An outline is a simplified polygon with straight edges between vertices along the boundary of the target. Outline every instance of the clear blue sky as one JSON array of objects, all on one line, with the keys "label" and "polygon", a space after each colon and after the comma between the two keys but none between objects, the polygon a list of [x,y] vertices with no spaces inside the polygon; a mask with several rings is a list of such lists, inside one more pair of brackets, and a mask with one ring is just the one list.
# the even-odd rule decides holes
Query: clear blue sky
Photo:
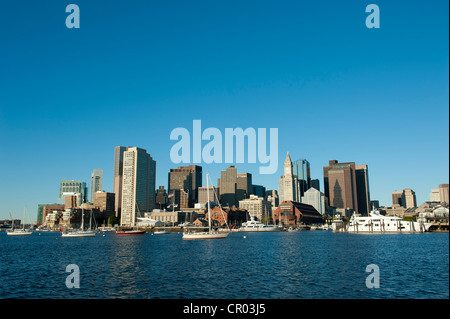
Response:
[{"label": "clear blue sky", "polygon": [[[253,182],[277,190],[286,151],[290,152],[292,159],[305,158],[311,163],[312,177],[320,179],[323,192],[323,167],[332,159],[368,164],[371,198],[390,206],[392,191],[410,187],[416,192],[418,203],[428,200],[431,189],[449,181],[449,83],[448,1],[210,1],[96,1],[74,0],[18,1],[4,0],[0,5],[0,219],[9,218],[9,212],[21,217],[25,205],[31,218],[35,220],[38,203],[53,203],[58,199],[60,179],[83,180],[89,184],[92,169],[104,169],[104,190],[112,191],[114,147],[120,145],[145,147],[157,162],[157,185],[167,186],[167,172],[178,165],[170,162],[169,151],[174,142],[169,140],[170,131],[178,126],[192,130],[192,120],[201,119],[203,127],[230,128],[279,128],[279,169],[275,175],[258,175],[259,164],[237,164],[238,171],[253,173]],[[367,29],[365,6],[374,2],[380,7],[381,29]],[[67,29],[65,6],[75,2],[80,8],[80,29]],[[212,176],[214,183],[228,164],[202,165]]]}]

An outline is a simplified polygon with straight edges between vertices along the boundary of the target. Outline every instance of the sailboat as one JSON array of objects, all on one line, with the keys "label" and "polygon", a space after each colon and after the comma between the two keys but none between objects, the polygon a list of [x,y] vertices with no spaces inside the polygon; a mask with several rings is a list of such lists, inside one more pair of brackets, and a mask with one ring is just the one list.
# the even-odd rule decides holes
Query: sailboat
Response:
[{"label": "sailboat", "polygon": [[[207,172],[207,189],[208,221],[208,232],[184,232],[182,238],[185,239],[189,240],[202,239],[222,239],[227,237],[229,233],[230,232],[223,232],[213,231],[211,228],[211,213],[209,197],[209,175]],[[219,201],[218,200],[220,210],[222,211]]]},{"label": "sailboat", "polygon": [[88,230],[84,230],[84,207],[82,210],[82,220],[81,225],[79,230],[70,231],[66,231],[62,232],[62,237],[92,237],[96,235],[96,233],[95,231],[91,229],[92,214],[92,210],[91,212],[90,219],[90,226]]},{"label": "sailboat", "polygon": [[10,214],[12,223],[12,227],[11,230],[8,230],[6,231],[7,235],[30,235],[32,234],[32,230],[30,229],[25,229],[25,215],[26,207],[24,210],[24,220],[22,223],[22,229],[14,229],[14,220],[11,214],[10,212]]}]

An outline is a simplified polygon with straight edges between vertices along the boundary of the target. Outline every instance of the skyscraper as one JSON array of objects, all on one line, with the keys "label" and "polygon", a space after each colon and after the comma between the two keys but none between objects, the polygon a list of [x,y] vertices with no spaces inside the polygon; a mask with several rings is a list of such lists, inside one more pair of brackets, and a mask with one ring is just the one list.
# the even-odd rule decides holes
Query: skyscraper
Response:
[{"label": "skyscraper", "polygon": [[143,149],[136,147],[129,147],[123,153],[122,195],[121,222],[121,226],[134,226],[137,218],[145,212],[153,210],[155,203],[155,185],[156,163],[148,153]]},{"label": "skyscraper", "polygon": [[392,192],[392,201],[393,206],[398,205],[405,208],[410,208],[417,207],[416,198],[415,192],[411,189],[405,189],[401,191],[396,191]]},{"label": "skyscraper", "polygon": [[230,207],[238,205],[238,202],[236,201],[237,179],[237,171],[236,167],[232,165],[232,166],[227,167],[225,171],[221,171],[221,176],[218,180],[218,186],[220,193],[220,203],[224,206],[228,206]]},{"label": "skyscraper", "polygon": [[358,208],[355,164],[354,162],[344,163],[339,163],[335,160],[331,160],[328,167],[324,167],[324,177],[325,195],[328,199],[329,206],[339,208],[350,209],[359,212]]},{"label": "skyscraper", "polygon": [[120,217],[121,210],[122,204],[122,195],[123,173],[123,153],[130,147],[118,146],[115,147],[114,170],[113,191],[115,194],[115,213],[116,217]]},{"label": "skyscraper", "polygon": [[169,173],[168,184],[168,190],[171,194],[173,190],[180,189],[184,189],[188,194],[188,198],[189,206],[192,207],[194,203],[198,201],[198,188],[202,186],[202,167],[195,165],[189,165],[191,166],[179,167],[176,169],[171,169]]},{"label": "skyscraper", "polygon": [[357,197],[359,213],[364,216],[368,216],[370,211],[371,211],[370,202],[369,177],[368,179],[368,166],[364,164],[360,165],[356,165],[355,168],[356,179]]},{"label": "skyscraper", "polygon": [[325,195],[318,190],[312,187],[308,190],[307,190],[302,198],[302,203],[312,205],[323,217],[326,212],[327,205],[326,203],[326,199]]},{"label": "skyscraper", "polygon": [[94,169],[91,175],[91,197],[90,199],[92,203],[95,201],[95,193],[98,191],[102,191],[102,184],[103,170],[99,169]]},{"label": "skyscraper", "polygon": [[449,203],[449,184],[439,184],[439,188],[440,200],[441,203]]},{"label": "skyscraper", "polygon": [[293,166],[288,151],[284,164],[284,175],[281,176],[279,182],[279,202],[288,201],[293,201],[300,202],[301,198],[300,195],[299,184],[297,178],[297,176],[293,174]]},{"label": "skyscraper", "polygon": [[81,181],[69,180],[61,180],[60,189],[60,193],[59,197],[60,199],[64,196],[70,195],[74,195],[79,194],[79,199],[77,203],[78,206],[87,201],[87,190],[86,183]]},{"label": "skyscraper", "polygon": [[305,159],[299,159],[293,162],[293,175],[297,176],[298,184],[299,186],[300,196],[303,196],[306,191],[311,187],[310,167],[310,163]]}]

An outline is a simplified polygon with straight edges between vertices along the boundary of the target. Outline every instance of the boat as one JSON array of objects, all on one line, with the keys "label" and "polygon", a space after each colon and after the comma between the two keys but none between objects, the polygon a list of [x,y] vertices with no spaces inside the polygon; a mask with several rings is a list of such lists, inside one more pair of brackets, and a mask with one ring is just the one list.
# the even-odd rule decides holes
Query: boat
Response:
[{"label": "boat", "polygon": [[284,229],[283,228],[276,225],[266,225],[261,222],[256,220],[254,216],[251,216],[251,217],[250,221],[244,222],[238,230],[240,232],[276,232],[281,231]]},{"label": "boat", "polygon": [[[11,236],[12,235],[18,236],[25,235],[30,235],[34,232],[30,229],[25,229],[25,219],[22,223],[22,229],[15,229],[14,226],[14,220],[10,212],[11,220],[12,224],[11,229],[6,231],[6,234]],[[25,218],[25,210],[27,209],[24,209],[24,220]]]},{"label": "boat", "polygon": [[88,230],[84,230],[84,209],[82,209],[82,218],[80,229],[76,230],[68,231],[63,231],[61,234],[62,237],[93,237],[96,235],[96,231],[91,229],[92,214],[92,210],[91,212],[90,219],[90,225]]},{"label": "boat", "polygon": [[428,231],[432,223],[428,223],[411,221],[406,221],[399,217],[395,216],[385,216],[380,213],[380,211],[373,209],[369,214],[369,216],[360,216],[355,213],[352,216],[346,230],[347,232],[364,233],[372,233],[376,232],[381,233],[409,233],[424,232]]},{"label": "boat", "polygon": [[[208,231],[206,232],[184,232],[182,236],[182,238],[186,240],[209,239],[223,239],[227,237],[229,233],[229,230],[228,232],[220,231],[213,231],[211,227],[211,213],[209,197],[209,191],[207,191],[207,195],[208,217]],[[209,190],[209,175],[207,172],[207,186],[207,190]],[[220,210],[222,211],[222,209],[218,200],[216,200],[218,201]],[[215,189],[214,192],[215,194]]]},{"label": "boat", "polygon": [[154,234],[165,234],[168,232],[164,229],[156,229],[158,230],[154,231]]},{"label": "boat", "polygon": [[116,231],[116,235],[141,235],[145,234],[145,231],[141,230],[135,230],[129,229],[131,230],[126,230]]},{"label": "boat", "polygon": [[342,221],[341,216],[336,214],[333,219],[331,226],[331,230],[336,232],[339,231],[344,231],[345,229],[345,224],[343,220]]}]

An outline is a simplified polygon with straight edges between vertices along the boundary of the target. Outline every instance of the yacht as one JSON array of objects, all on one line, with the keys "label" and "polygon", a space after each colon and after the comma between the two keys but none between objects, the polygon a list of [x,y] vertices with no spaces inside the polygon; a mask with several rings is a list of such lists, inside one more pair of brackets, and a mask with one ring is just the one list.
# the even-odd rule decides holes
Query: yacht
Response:
[{"label": "yacht", "polygon": [[252,216],[250,221],[249,221],[242,223],[242,225],[239,229],[240,232],[271,232],[282,231],[283,229],[284,228],[274,225],[266,225],[258,221],[257,222],[253,216]]},{"label": "yacht", "polygon": [[336,232],[340,231],[344,231],[345,229],[345,224],[343,220],[342,220],[340,215],[335,215],[332,222],[331,226],[331,230]]},{"label": "yacht", "polygon": [[375,209],[370,212],[369,216],[359,216],[354,213],[351,218],[346,230],[348,232],[365,233],[370,232],[393,233],[404,233],[424,232],[428,231],[432,223],[427,223],[410,221],[406,221],[399,217],[393,216],[385,216]]}]

